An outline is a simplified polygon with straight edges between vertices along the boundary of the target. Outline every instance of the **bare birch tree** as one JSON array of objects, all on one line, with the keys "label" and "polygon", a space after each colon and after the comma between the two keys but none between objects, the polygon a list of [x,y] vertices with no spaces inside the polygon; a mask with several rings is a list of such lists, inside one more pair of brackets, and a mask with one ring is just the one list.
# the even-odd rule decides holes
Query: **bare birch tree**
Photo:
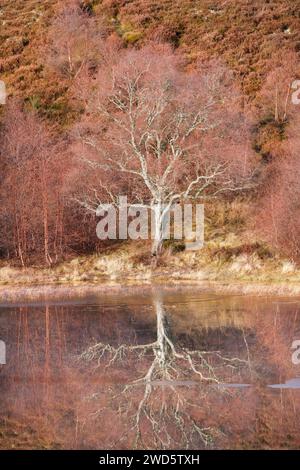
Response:
[{"label": "bare birch tree", "polygon": [[162,225],[173,204],[191,199],[213,197],[225,191],[236,191],[250,184],[249,153],[245,136],[248,131],[247,123],[238,106],[239,97],[230,73],[222,66],[215,62],[205,66],[198,64],[192,72],[186,73],[179,58],[166,46],[153,46],[138,50],[128,50],[118,58],[108,59],[91,86],[86,91],[86,112],[81,124],[76,130],[79,143],[77,151],[81,159],[91,170],[93,175],[84,194],[77,200],[89,210],[94,211],[99,204],[113,202],[118,194],[126,194],[131,202],[155,208],[158,215],[152,252],[157,255],[163,246]]},{"label": "bare birch tree", "polygon": [[46,62],[51,69],[53,69],[61,75],[69,78],[74,77],[82,71],[84,67],[95,67],[99,62],[102,53],[103,41],[103,29],[101,24],[94,18],[89,16],[87,12],[82,8],[80,0],[71,0],[66,3],[55,18],[50,26],[46,48]]}]

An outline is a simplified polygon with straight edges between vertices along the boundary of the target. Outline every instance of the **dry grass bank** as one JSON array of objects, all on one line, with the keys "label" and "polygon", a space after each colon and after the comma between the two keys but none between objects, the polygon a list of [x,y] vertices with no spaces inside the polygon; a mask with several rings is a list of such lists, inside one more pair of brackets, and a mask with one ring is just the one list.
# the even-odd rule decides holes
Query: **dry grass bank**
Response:
[{"label": "dry grass bank", "polygon": [[290,261],[273,256],[262,250],[261,256],[256,244],[255,250],[251,252],[251,246],[246,245],[246,251],[240,252],[240,246],[223,247],[215,248],[208,246],[197,252],[186,252],[172,253],[170,249],[166,251],[155,267],[151,263],[151,259],[145,251],[145,244],[133,247],[129,244],[114,250],[108,251],[101,255],[94,255],[87,257],[79,257],[50,269],[34,267],[21,269],[3,265],[0,269],[0,296],[1,302],[27,299],[34,300],[41,298],[69,298],[96,294],[113,290],[120,291],[123,287],[127,288],[161,286],[180,287],[186,290],[190,288],[194,289],[213,291],[217,293],[260,295],[300,296],[300,269]]},{"label": "dry grass bank", "polygon": [[163,253],[158,260],[151,257],[151,241],[130,241],[112,245],[100,253],[87,256],[79,256],[60,263],[50,268],[38,265],[25,268],[14,266],[4,261],[0,262],[0,284],[2,293],[13,287],[24,287],[23,292],[29,287],[48,285],[53,286],[94,286],[147,285],[159,283],[169,284],[198,285],[213,285],[220,290],[241,293],[274,293],[300,295],[300,268],[291,260],[281,256],[267,244],[254,236],[248,228],[249,215],[246,203],[234,202],[227,206],[223,204],[206,209],[205,244],[202,249],[195,251],[185,251],[183,242],[166,241]]}]

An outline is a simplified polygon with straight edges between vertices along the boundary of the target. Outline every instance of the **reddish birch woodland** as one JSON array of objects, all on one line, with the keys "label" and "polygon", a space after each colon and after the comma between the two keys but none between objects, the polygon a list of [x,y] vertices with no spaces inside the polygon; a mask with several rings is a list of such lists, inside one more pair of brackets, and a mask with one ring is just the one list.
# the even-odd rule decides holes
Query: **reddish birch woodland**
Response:
[{"label": "reddish birch woodland", "polygon": [[[134,40],[126,42],[108,27],[106,19],[85,2],[71,1],[59,6],[49,22],[44,45],[37,49],[45,70],[53,80],[67,85],[66,108],[73,110],[67,122],[48,118],[36,99],[25,100],[13,93],[9,95],[6,105],[1,107],[0,148],[1,181],[0,188],[0,255],[2,259],[24,266],[37,263],[51,266],[65,259],[84,254],[97,252],[108,245],[97,239],[95,210],[99,203],[114,202],[118,195],[127,195],[129,203],[162,204],[169,205],[186,201],[200,201],[219,208],[237,200],[248,207],[244,227],[249,235],[268,244],[273,250],[297,263],[300,258],[300,167],[299,163],[300,141],[300,99],[299,72],[299,50],[278,50],[254,99],[248,96],[239,75],[222,55],[192,59],[176,43],[173,32],[157,34],[141,42]],[[161,251],[164,243],[160,240],[154,250]]]}]

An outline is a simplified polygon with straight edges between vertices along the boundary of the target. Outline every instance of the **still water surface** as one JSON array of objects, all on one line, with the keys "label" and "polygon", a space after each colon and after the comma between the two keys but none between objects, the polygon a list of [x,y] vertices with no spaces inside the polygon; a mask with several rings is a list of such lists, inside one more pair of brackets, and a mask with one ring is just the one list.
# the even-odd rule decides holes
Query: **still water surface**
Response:
[{"label": "still water surface", "polygon": [[118,293],[91,295],[85,298],[27,303],[0,306],[0,339],[6,343],[6,365],[0,365],[0,436],[1,448],[19,448],[126,449],[285,448],[300,448],[300,365],[293,363],[291,346],[295,340],[300,339],[300,300],[217,295],[210,293],[152,288]]}]

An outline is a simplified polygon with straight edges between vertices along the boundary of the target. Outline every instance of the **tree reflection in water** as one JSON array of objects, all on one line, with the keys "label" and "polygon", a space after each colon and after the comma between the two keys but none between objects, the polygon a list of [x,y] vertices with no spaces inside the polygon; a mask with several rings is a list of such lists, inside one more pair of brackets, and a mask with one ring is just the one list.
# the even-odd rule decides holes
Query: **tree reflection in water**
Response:
[{"label": "tree reflection in water", "polygon": [[[95,417],[102,416],[106,409],[110,410],[114,407],[125,425],[116,442],[111,443],[113,447],[131,439],[133,448],[195,448],[211,446],[218,432],[216,428],[201,424],[210,401],[208,395],[215,393],[223,394],[229,392],[221,386],[221,378],[217,372],[227,367],[238,374],[242,368],[249,366],[248,361],[237,357],[229,358],[224,356],[218,351],[209,351],[184,347],[176,347],[172,338],[168,315],[164,306],[162,297],[158,292],[153,299],[153,306],[156,316],[156,340],[145,344],[123,344],[115,346],[101,342],[90,347],[82,353],[81,359],[91,362],[96,361],[98,366],[106,369],[114,367],[128,367],[133,362],[145,371],[141,376],[125,384],[117,394],[113,389],[109,391],[109,403],[93,412]],[[107,391],[103,391],[102,396],[102,402],[105,394],[107,400]],[[92,398],[100,398],[98,394]]]},{"label": "tree reflection in water", "polygon": [[[291,344],[300,334],[299,302],[221,296],[162,291],[138,292],[128,297],[113,295],[67,303],[63,300],[56,304],[43,302],[33,305],[3,306],[0,311],[0,336],[7,346],[7,364],[0,367],[0,448],[71,448],[75,449],[188,448],[250,448],[299,448],[300,424],[299,418],[300,402],[299,390],[269,388],[269,384],[282,384],[299,375],[299,367],[291,362]],[[224,387],[223,384],[250,383],[252,387]]]}]

